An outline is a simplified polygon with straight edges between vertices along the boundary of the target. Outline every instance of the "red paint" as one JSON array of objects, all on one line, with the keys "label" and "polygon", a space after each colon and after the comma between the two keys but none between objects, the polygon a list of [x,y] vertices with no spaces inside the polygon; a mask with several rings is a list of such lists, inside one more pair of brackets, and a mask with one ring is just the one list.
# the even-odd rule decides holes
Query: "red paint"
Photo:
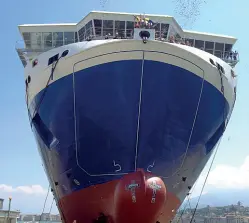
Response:
[{"label": "red paint", "polygon": [[[157,220],[161,223],[167,223],[175,216],[175,211],[180,205],[179,199],[174,195],[166,191],[166,187],[161,179],[153,176],[149,173],[144,173],[141,169],[139,171],[125,175],[122,179],[86,188],[64,197],[60,200],[59,205],[63,213],[65,223],[72,223],[75,219],[77,223],[93,223],[93,221],[99,217],[100,213],[104,213],[109,218],[108,223],[131,223],[135,222],[150,223],[156,223]],[[133,180],[138,184],[135,190],[136,203],[132,196],[132,192],[128,189]],[[157,183],[153,185],[161,188],[156,191],[155,198],[152,202],[153,194],[153,188],[152,183]]]},{"label": "red paint", "polygon": [[[135,223],[139,222],[148,223],[155,223],[161,212],[164,204],[166,200],[166,189],[164,184],[162,180],[158,177],[154,177],[147,179],[142,171],[139,171],[125,176],[120,180],[115,189],[114,202],[115,211],[114,214],[114,219],[115,223]],[[153,196],[153,194],[153,187],[155,192]]]}]

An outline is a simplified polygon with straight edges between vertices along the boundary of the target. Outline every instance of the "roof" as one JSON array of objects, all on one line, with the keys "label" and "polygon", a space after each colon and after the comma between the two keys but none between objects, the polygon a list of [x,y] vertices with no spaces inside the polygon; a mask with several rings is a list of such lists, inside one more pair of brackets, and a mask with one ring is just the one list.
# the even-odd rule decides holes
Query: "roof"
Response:
[{"label": "roof", "polygon": [[[115,12],[99,11],[92,11],[88,14],[93,13],[97,13],[110,14],[129,15],[139,15],[144,13],[139,12],[141,13],[133,13],[119,12]],[[152,14],[146,14],[147,17],[160,17],[169,18],[173,18],[173,16],[166,15]]]},{"label": "roof", "polygon": [[36,26],[34,27],[41,26],[75,26],[78,24],[76,23],[56,23],[58,24],[54,23],[50,23],[52,24],[26,24],[18,25],[18,27],[29,27]]},{"label": "roof", "polygon": [[[91,11],[82,19],[77,23],[63,23],[41,24],[23,24],[18,26],[20,33],[27,32],[46,32],[46,30],[49,32],[54,32],[61,31],[62,26],[64,31],[75,31],[75,32],[83,26],[89,21],[95,18],[99,19],[103,19],[104,16],[106,16],[106,19],[111,19],[112,14],[117,20],[124,19],[123,16],[128,16],[128,21],[133,18],[134,15],[139,15],[144,13],[133,13],[121,12],[99,11]],[[181,26],[177,22],[173,16],[165,15],[150,14],[146,14],[146,16],[152,19],[159,20],[156,22],[168,22],[173,25],[178,32],[182,37],[189,38],[198,39],[206,41],[212,41],[221,42],[229,44],[234,44],[237,40],[237,38],[231,36],[225,35],[214,34],[210,33],[193,31],[187,30],[183,30]]]},{"label": "roof", "polygon": [[203,35],[207,36],[220,37],[230,39],[237,40],[237,38],[231,36],[225,35],[216,34],[203,32],[192,31],[188,30],[183,30],[185,34],[187,33]]}]

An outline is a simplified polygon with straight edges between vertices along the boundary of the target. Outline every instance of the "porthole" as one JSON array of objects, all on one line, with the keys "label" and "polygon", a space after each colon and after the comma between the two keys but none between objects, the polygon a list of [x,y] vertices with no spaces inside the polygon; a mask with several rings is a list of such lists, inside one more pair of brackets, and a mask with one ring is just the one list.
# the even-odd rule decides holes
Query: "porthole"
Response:
[{"label": "porthole", "polygon": [[33,67],[37,65],[38,63],[38,59],[35,59],[32,63],[32,65]]},{"label": "porthole", "polygon": [[28,85],[31,81],[31,77],[32,76],[28,75],[27,81]]},{"label": "porthole", "polygon": [[27,78],[26,77],[25,84],[27,88],[30,82],[31,82],[31,78],[29,74]]},{"label": "porthole", "polygon": [[221,71],[224,75],[225,73],[224,69],[221,65],[220,67]]},{"label": "porthole", "polygon": [[62,54],[61,57],[63,57],[67,56],[67,55],[69,52],[69,50],[65,50]]},{"label": "porthole", "polygon": [[224,68],[218,63],[216,61],[216,65],[219,71],[220,70],[224,75],[225,73]]},{"label": "porthole", "polygon": [[215,66],[215,64],[213,60],[214,59],[209,58],[211,59],[209,59],[211,64]]}]

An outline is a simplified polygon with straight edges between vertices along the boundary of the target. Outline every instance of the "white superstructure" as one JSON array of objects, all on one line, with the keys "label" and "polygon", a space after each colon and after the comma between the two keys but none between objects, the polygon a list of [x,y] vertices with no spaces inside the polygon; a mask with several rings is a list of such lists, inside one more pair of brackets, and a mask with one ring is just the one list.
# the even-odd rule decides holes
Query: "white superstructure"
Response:
[{"label": "white superstructure", "polygon": [[[121,38],[128,39],[133,38],[134,23],[136,23],[135,16],[139,16],[139,13],[119,13],[109,12],[93,11],[77,23],[44,24],[31,24],[19,25],[19,30],[22,36],[23,40],[17,42],[16,48],[23,63],[26,66],[26,59],[32,59],[37,55],[52,48],[76,42],[80,42],[86,40],[102,39],[107,37],[110,38]],[[180,44],[183,40],[196,48],[201,49],[214,55],[230,63],[234,66],[238,60],[238,54],[235,59],[233,54],[231,54],[233,46],[237,40],[236,38],[229,36],[183,30],[172,16],[154,15],[145,15],[155,23],[155,39],[162,41],[169,41],[170,36],[174,36]]]}]

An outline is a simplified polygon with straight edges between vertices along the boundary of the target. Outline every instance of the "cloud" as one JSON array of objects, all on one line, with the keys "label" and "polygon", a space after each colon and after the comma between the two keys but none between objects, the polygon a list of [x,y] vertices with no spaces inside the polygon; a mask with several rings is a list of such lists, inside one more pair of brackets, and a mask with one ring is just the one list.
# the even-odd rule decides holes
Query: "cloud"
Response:
[{"label": "cloud", "polygon": [[[219,164],[221,165],[216,165],[212,171],[210,173],[207,180],[202,194],[204,195],[210,191],[217,189],[248,189],[249,187],[249,156],[247,156],[241,166],[237,167],[236,167],[229,165]],[[199,178],[196,182],[196,184],[191,193],[190,199],[191,198],[197,197],[200,195],[202,187],[205,181],[212,158],[212,156],[207,164]]]},{"label": "cloud", "polygon": [[[237,167],[222,164],[216,165],[210,173],[204,189],[202,195],[206,194],[214,190],[219,189],[237,189],[237,190],[249,188],[249,156],[245,158],[245,159],[241,166]],[[6,200],[11,196],[12,198],[13,209],[21,209],[22,212],[27,213],[40,213],[43,207],[47,192],[47,190],[40,185],[20,186],[15,187],[8,185],[0,184],[0,197]],[[199,196],[207,174],[212,158],[212,156],[210,160],[206,166],[196,183],[196,185],[191,193],[190,198],[191,199]],[[53,197],[51,193],[49,193],[45,211],[49,211],[52,201]],[[54,205],[52,213],[58,213],[55,205]],[[7,206],[7,202],[5,202],[5,207]]]},{"label": "cloud", "polygon": [[33,194],[42,195],[46,194],[47,191],[44,189],[43,188],[43,187],[39,185],[23,186],[13,187],[8,185],[2,184],[0,184],[0,190],[1,192],[14,193],[18,193],[31,194],[29,195]]},{"label": "cloud", "polygon": [[242,189],[249,188],[249,156],[247,157],[246,157],[244,162],[240,167],[236,167],[225,165],[217,165],[214,169],[210,174],[210,176],[207,182],[208,184],[213,186],[217,188],[234,189]]},{"label": "cloud", "polygon": [[[0,198],[1,198],[5,199],[4,206],[5,209],[9,208],[8,207],[8,201],[9,197],[12,197],[11,209],[14,210],[21,210],[22,213],[27,213],[40,214],[42,211],[45,201],[47,193],[47,189],[42,187],[41,185],[37,185],[21,186],[14,187],[9,185],[4,184],[0,184]],[[52,204],[53,196],[51,192],[49,192],[44,212],[49,212]],[[54,203],[51,213],[58,213],[58,211],[56,206]]]}]

